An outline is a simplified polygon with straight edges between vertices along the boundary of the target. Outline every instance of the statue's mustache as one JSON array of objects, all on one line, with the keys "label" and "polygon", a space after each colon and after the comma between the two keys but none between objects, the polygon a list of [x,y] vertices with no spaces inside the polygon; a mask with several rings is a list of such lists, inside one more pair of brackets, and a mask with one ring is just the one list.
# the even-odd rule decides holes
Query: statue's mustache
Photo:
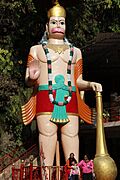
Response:
[{"label": "statue's mustache", "polygon": [[64,34],[64,29],[62,28],[53,28],[52,31],[52,33],[60,33]]}]

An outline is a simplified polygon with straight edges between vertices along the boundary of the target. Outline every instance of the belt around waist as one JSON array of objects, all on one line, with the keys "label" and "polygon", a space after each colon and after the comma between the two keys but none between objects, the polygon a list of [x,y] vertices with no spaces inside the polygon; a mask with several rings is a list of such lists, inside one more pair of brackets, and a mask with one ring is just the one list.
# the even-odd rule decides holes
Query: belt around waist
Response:
[{"label": "belt around waist", "polygon": [[[48,88],[48,85],[39,85],[38,87],[38,91],[46,90],[50,90]],[[75,92],[76,92],[76,87],[74,86],[72,86],[72,91]],[[54,84],[52,89],[55,90],[57,89],[54,88]]]}]

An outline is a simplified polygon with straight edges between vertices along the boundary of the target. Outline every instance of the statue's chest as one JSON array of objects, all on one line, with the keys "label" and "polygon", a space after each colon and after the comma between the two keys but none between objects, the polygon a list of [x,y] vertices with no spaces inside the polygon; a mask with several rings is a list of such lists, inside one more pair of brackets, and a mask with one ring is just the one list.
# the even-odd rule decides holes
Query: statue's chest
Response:
[{"label": "statue's chest", "polygon": [[53,51],[49,50],[50,54],[49,52],[51,60],[52,63],[56,62],[60,64],[68,63],[70,56],[69,57],[69,52],[68,51],[60,53],[56,53]]},{"label": "statue's chest", "polygon": [[48,65],[50,62],[51,71],[52,69],[52,74],[61,74],[65,75],[67,74],[68,62],[71,61],[71,71],[73,68],[75,63],[74,58],[74,56],[70,56],[70,49],[66,49],[65,51],[57,52],[53,50],[48,48],[48,50],[45,50],[45,52],[43,60],[41,58],[41,62],[43,62],[42,64],[44,67],[44,72],[45,72],[49,65]]}]

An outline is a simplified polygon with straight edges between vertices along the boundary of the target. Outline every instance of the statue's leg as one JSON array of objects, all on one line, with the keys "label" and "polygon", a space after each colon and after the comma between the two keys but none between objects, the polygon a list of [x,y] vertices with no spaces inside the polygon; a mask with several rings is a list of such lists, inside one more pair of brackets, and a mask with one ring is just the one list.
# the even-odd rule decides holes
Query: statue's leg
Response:
[{"label": "statue's leg", "polygon": [[66,161],[69,157],[70,153],[74,153],[75,155],[76,160],[79,161],[79,143],[78,132],[79,126],[78,117],[76,116],[69,116],[70,122],[65,125],[61,128],[61,137],[63,149],[65,157],[65,159]]},{"label": "statue's leg", "polygon": [[43,151],[45,157],[44,164],[45,162],[45,166],[53,166],[53,164],[55,153],[57,138],[57,126],[53,123],[49,121],[49,120],[51,116],[47,115],[40,115],[38,116],[37,117],[37,122],[39,134],[39,146],[42,145]]}]

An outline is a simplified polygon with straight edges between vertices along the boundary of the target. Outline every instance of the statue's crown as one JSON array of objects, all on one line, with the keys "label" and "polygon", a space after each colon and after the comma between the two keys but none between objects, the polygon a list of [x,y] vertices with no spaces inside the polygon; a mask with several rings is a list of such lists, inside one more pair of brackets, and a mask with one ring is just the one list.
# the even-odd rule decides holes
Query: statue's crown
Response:
[{"label": "statue's crown", "polygon": [[59,4],[58,0],[56,0],[54,4],[55,4],[48,12],[48,18],[53,17],[51,16],[60,17],[66,17],[66,12],[64,8]]}]

